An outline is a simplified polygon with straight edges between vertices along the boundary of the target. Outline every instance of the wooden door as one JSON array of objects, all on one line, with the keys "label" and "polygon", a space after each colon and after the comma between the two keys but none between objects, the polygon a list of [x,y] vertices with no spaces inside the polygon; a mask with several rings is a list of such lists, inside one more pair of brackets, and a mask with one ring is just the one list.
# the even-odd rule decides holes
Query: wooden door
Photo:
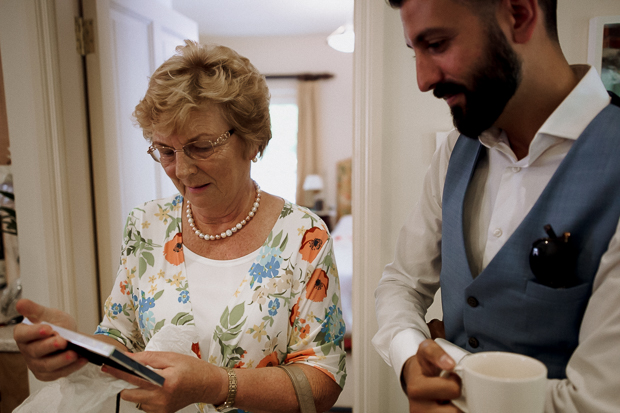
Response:
[{"label": "wooden door", "polygon": [[139,128],[134,126],[131,117],[135,106],[146,91],[149,76],[163,61],[174,53],[174,48],[186,39],[198,40],[198,28],[195,22],[156,2],[144,0],[84,0],[84,18],[94,20],[95,52],[86,58],[91,125],[96,224],[99,259],[100,292],[103,303],[111,290],[118,266],[118,257],[124,223],[127,215],[132,208],[144,202],[173,194],[176,190],[159,165],[154,162],[146,152],[148,145]]}]

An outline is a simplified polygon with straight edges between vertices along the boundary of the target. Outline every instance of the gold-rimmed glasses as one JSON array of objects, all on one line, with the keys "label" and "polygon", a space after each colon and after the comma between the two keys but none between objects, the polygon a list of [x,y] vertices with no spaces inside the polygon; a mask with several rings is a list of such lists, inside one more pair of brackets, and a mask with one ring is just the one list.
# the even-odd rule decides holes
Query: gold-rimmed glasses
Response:
[{"label": "gold-rimmed glasses", "polygon": [[149,148],[147,152],[155,161],[165,165],[173,163],[176,157],[176,152],[183,152],[191,159],[200,161],[209,158],[214,152],[215,147],[224,144],[234,133],[234,129],[231,129],[218,137],[215,141],[209,140],[199,140],[188,143],[178,150],[164,145],[156,144],[152,144]]}]

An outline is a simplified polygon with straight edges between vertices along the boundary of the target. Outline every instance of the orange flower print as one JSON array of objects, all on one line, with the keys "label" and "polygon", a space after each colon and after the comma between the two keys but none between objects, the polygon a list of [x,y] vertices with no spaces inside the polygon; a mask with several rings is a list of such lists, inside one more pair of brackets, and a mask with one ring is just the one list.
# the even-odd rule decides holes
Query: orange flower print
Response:
[{"label": "orange flower print", "polygon": [[257,366],[257,368],[266,367],[276,366],[279,365],[279,361],[277,357],[277,353],[275,351],[270,354],[261,360]]},{"label": "orange flower print", "polygon": [[302,259],[308,262],[312,262],[318,254],[321,248],[328,238],[328,233],[323,229],[316,227],[314,227],[306,231],[302,239],[302,245],[300,249],[300,253],[302,254]]},{"label": "orange flower print", "polygon": [[310,280],[306,286],[306,298],[316,302],[320,302],[326,299],[329,280],[324,270],[320,269],[316,269],[313,274]]},{"label": "orange flower print", "polygon": [[125,280],[120,282],[120,289],[122,294],[126,295],[130,295],[130,292],[128,288],[128,281]]},{"label": "orange flower print", "polygon": [[309,348],[301,351],[295,352],[288,354],[285,360],[285,364],[289,364],[291,363],[303,361],[308,359],[311,357],[315,357],[316,355],[313,349]]},{"label": "orange flower print", "polygon": [[244,368],[242,367],[246,364],[242,361],[240,361],[234,365],[233,368]]},{"label": "orange flower print", "polygon": [[199,343],[195,342],[197,343],[192,343],[191,350],[200,360],[201,358],[201,353]]},{"label": "orange flower print", "polygon": [[300,338],[303,339],[307,336],[310,331],[310,327],[309,324],[306,324],[306,326],[302,328],[301,332],[300,330]]},{"label": "orange flower print", "polygon": [[182,241],[182,233],[177,233],[172,239],[165,244],[163,253],[166,260],[170,263],[174,265],[179,265],[184,262],[183,246]]},{"label": "orange flower print", "polygon": [[291,311],[289,318],[290,325],[293,326],[296,319],[299,315],[299,306],[297,302],[293,307]]}]

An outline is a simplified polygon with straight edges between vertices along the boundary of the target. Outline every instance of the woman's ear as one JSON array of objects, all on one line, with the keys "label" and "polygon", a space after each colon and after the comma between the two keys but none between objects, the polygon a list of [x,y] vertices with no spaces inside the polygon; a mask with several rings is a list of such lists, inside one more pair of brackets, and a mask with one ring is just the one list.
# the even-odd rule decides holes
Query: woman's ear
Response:
[{"label": "woman's ear", "polygon": [[251,153],[252,154],[251,159],[253,162],[257,162],[258,160],[259,153],[258,149],[253,150]]},{"label": "woman's ear", "polygon": [[513,43],[522,44],[529,42],[533,35],[541,17],[541,11],[536,0],[502,0],[501,5],[501,17],[507,18],[510,26],[509,28]]}]

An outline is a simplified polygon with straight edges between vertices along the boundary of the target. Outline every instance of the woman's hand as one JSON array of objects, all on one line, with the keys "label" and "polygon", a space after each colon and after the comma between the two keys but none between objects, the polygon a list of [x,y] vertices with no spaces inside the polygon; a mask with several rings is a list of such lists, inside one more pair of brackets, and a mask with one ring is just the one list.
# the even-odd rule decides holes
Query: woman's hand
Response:
[{"label": "woman's hand", "polygon": [[74,351],[63,351],[67,345],[67,341],[61,337],[48,325],[38,323],[44,321],[75,331],[76,323],[71,315],[56,309],[45,307],[23,298],[17,302],[16,307],[19,313],[26,317],[35,324],[31,325],[21,324],[16,325],[14,331],[14,338],[25,360],[28,367],[39,381],[51,381],[68,375],[78,370],[86,364],[87,360],[79,357]]},{"label": "woman's hand", "polygon": [[449,402],[460,396],[460,380],[456,374],[450,374],[448,378],[438,377],[442,370],[452,371],[455,366],[454,362],[441,347],[432,340],[426,340],[420,344],[416,355],[407,360],[402,370],[402,379],[404,388],[409,400],[410,413],[431,412],[456,413],[461,411]]},{"label": "woman's hand", "polygon": [[220,404],[225,401],[228,391],[228,380],[226,371],[207,362],[193,357],[167,352],[141,352],[143,353],[127,354],[137,361],[157,369],[157,373],[165,378],[164,386],[160,387],[133,375],[121,371],[105,365],[102,370],[119,379],[124,380],[139,387],[138,389],[125,390],[121,391],[121,399],[141,405],[141,409],[147,412],[155,412],[160,413],[175,412],[188,405],[199,402],[214,404]]}]

